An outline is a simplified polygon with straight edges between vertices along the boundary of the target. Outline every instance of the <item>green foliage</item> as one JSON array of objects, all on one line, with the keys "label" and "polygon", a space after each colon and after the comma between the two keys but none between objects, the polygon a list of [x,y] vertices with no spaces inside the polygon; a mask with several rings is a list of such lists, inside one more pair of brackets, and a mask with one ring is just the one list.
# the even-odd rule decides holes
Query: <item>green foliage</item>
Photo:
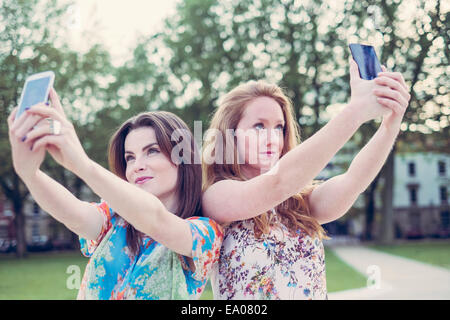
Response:
[{"label": "green foliage", "polygon": [[[101,77],[111,73],[109,61],[109,54],[103,50],[101,46],[94,46],[85,54],[70,50],[64,38],[67,27],[65,23],[65,14],[70,3],[61,4],[56,1],[19,1],[5,0],[0,3],[0,112],[1,116],[0,127],[0,175],[0,192],[4,193],[13,206],[16,216],[22,216],[22,209],[24,201],[28,195],[28,191],[15,173],[12,166],[7,124],[6,120],[12,109],[18,104],[22,88],[26,78],[31,74],[48,70],[53,70],[56,76],[55,87],[61,97],[62,102],[67,115],[77,124],[85,120],[86,112],[80,105],[94,105],[93,100],[101,101],[105,100],[106,94],[99,84]],[[48,160],[43,164],[43,169],[73,192],[78,193],[81,185],[80,180],[53,162]],[[17,237],[18,241],[18,256],[24,255],[23,234],[23,226],[17,225],[22,219],[16,219],[16,225],[20,233]],[[89,153],[89,146],[95,145],[95,135],[86,140],[82,138],[89,136],[89,132],[80,132],[80,138]]]}]

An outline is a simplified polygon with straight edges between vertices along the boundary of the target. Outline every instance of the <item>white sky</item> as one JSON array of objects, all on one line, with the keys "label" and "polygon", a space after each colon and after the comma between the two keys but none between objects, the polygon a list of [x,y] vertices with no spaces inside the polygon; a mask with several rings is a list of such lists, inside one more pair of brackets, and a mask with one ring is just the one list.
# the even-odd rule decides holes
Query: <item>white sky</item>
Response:
[{"label": "white sky", "polygon": [[[82,50],[87,48],[90,44],[89,42],[95,43],[97,39],[110,51],[114,64],[120,64],[131,55],[132,49],[135,43],[137,35],[142,34],[149,35],[154,33],[162,28],[164,19],[175,12],[176,4],[179,0],[74,0],[75,4],[68,13],[69,18],[68,21],[70,33],[69,38],[75,49]],[[87,38],[85,30],[95,30]]]}]

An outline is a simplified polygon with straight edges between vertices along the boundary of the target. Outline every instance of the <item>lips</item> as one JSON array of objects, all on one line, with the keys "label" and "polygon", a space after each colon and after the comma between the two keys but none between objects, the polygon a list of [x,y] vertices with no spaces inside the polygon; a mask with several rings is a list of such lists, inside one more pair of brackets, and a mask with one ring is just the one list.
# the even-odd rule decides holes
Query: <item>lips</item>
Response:
[{"label": "lips", "polygon": [[148,181],[152,179],[153,179],[153,177],[147,176],[142,176],[144,177],[140,177],[135,180],[135,184],[143,184]]}]

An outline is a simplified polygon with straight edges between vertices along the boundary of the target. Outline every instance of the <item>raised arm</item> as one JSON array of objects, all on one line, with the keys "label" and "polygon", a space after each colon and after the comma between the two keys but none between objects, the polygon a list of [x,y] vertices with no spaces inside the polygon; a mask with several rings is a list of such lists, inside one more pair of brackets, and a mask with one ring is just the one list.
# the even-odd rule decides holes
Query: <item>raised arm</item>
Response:
[{"label": "raised arm", "polygon": [[184,256],[191,257],[192,253],[192,237],[189,222],[168,211],[157,197],[118,177],[89,158],[82,147],[72,124],[67,120],[56,92],[52,89],[50,93],[50,98],[55,108],[36,106],[27,111],[27,114],[33,114],[45,118],[51,118],[61,122],[61,135],[49,134],[49,128],[43,128],[30,133],[30,140],[35,140],[33,147],[34,152],[47,149],[57,162],[84,180],[89,187],[98,195],[107,202],[110,207],[138,230],[148,235],[163,245]]},{"label": "raised arm", "polygon": [[373,80],[369,81],[363,80],[359,77],[358,68],[355,62],[351,59],[350,68],[350,82],[352,93],[349,105],[327,124],[311,137],[284,155],[271,170],[266,173],[246,181],[223,180],[214,184],[205,191],[203,197],[203,206],[204,214],[222,223],[240,220],[249,219],[269,210],[275,206],[296,194],[315,178],[337,152],[350,138],[356,131],[362,123],[380,116],[390,111],[378,103],[374,89],[381,88],[383,84],[376,84]]},{"label": "raised arm", "polygon": [[375,79],[377,83],[384,83],[390,87],[381,90],[382,95],[380,102],[391,108],[394,111],[389,115],[385,116],[380,126],[375,134],[359,153],[356,155],[349,168],[345,173],[332,178],[323,183],[313,190],[309,198],[311,214],[322,224],[336,220],[345,214],[354,203],[358,197],[370,184],[379,172],[386,160],[392,148],[400,129],[401,121],[408,104],[410,97],[408,90],[401,74],[384,72],[379,74],[379,78]]},{"label": "raised arm", "polygon": [[9,136],[11,146],[13,163],[16,172],[28,188],[33,198],[41,208],[72,231],[82,237],[89,239],[96,239],[100,233],[103,222],[103,218],[93,205],[78,199],[60,184],[39,170],[45,155],[45,149],[35,153],[30,150],[30,145],[25,136],[30,128],[43,122],[40,117],[23,115],[17,121],[13,121],[17,109],[16,107],[8,118]]},{"label": "raised arm", "polygon": [[270,171],[246,181],[224,180],[215,183],[204,192],[203,199],[203,206],[204,214],[222,223],[248,219],[267,211],[297,193],[312,180],[325,166],[333,156],[355,132],[362,122],[354,117],[360,106],[349,105],[344,111],[339,114],[314,135],[284,155]]},{"label": "raised arm", "polygon": [[34,177],[23,180],[28,188],[33,198],[42,209],[51,215],[57,220],[62,223],[69,229],[81,237],[91,240],[97,239],[101,230],[103,223],[103,217],[98,211],[95,206],[87,202],[82,201],[78,199],[68,190],[56,181],[43,172],[39,170]]}]

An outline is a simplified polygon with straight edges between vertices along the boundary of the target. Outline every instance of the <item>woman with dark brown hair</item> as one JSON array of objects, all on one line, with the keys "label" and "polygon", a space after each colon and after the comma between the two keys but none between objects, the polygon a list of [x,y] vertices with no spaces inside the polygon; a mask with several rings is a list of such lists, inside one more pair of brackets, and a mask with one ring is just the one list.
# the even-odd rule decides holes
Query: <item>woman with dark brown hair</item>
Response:
[{"label": "woman with dark brown hair", "polygon": [[[128,120],[119,128],[110,141],[108,158],[112,173],[91,160],[83,150],[72,124],[67,120],[56,92],[52,89],[49,94],[54,108],[42,105],[33,106],[17,120],[13,121],[17,108],[13,110],[8,120],[14,168],[29,189],[34,199],[43,209],[80,236],[81,252],[90,259],[85,271],[78,297],[80,299],[198,299],[206,284],[211,268],[217,260],[223,235],[219,226],[212,220],[202,216],[201,203],[201,165],[193,162],[199,157],[191,132],[185,123],[172,113],[160,111],[143,113]],[[39,170],[46,151],[60,164],[81,178],[102,200],[99,204],[85,202],[76,198],[64,187]],[[182,156],[175,146],[183,140]]]}]

